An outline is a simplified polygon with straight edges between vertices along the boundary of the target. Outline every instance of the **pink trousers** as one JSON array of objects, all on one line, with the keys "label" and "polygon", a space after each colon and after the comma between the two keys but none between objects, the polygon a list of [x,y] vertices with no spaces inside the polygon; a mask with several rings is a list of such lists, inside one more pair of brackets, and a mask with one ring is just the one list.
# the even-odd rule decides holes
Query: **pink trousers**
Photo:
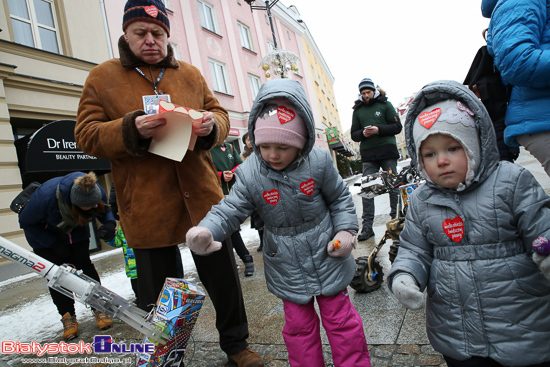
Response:
[{"label": "pink trousers", "polygon": [[[334,367],[371,367],[370,359],[362,322],[360,317],[350,300],[346,289],[333,296],[317,296],[316,299],[318,304],[323,326],[326,332],[331,348]],[[325,367],[321,340],[319,319],[312,299],[308,304],[302,305],[284,301],[285,324],[283,330],[283,335],[288,352],[289,362],[292,367]]]}]

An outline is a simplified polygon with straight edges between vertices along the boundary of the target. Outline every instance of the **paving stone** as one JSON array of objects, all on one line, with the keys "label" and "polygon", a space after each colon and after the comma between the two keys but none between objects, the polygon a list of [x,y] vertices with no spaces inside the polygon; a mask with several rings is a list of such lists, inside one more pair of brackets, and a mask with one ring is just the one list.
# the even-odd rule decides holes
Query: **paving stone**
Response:
[{"label": "paving stone", "polygon": [[397,349],[397,353],[399,354],[414,355],[418,355],[420,352],[420,348],[418,345],[414,345],[408,344],[406,345],[400,345]]},{"label": "paving stone", "polygon": [[438,366],[442,363],[444,363],[444,361],[442,357],[433,355],[422,355],[418,357],[418,363],[423,366]]},{"label": "paving stone", "polygon": [[373,353],[371,354],[377,357],[386,358],[390,358],[393,354],[395,349],[395,345],[383,345],[385,346],[381,346],[373,348]]}]

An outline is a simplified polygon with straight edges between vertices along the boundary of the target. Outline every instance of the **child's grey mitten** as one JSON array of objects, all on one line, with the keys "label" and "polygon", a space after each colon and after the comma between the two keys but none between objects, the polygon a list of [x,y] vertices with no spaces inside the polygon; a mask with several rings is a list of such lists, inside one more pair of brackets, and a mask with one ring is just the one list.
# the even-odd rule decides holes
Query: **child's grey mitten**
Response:
[{"label": "child's grey mitten", "polygon": [[193,227],[186,233],[186,242],[188,246],[192,252],[198,255],[207,255],[213,252],[220,250],[222,246],[221,242],[215,241],[214,242],[212,234],[209,229],[202,227]]},{"label": "child's grey mitten", "polygon": [[421,292],[415,280],[412,276],[407,273],[403,272],[395,276],[393,280],[392,287],[392,292],[401,304],[403,304],[406,308],[415,310],[423,307],[425,299],[423,292]]}]

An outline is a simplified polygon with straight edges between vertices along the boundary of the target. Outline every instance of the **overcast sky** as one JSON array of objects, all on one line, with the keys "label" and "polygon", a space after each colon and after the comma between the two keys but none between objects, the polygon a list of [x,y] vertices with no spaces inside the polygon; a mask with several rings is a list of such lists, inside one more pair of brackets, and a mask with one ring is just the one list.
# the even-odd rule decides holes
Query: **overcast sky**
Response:
[{"label": "overcast sky", "polygon": [[485,44],[481,31],[488,27],[489,20],[481,16],[481,0],[357,0],[339,1],[317,0],[281,0],[285,6],[295,5],[313,37],[335,79],[334,86],[343,132],[351,128],[352,106],[358,94],[357,87],[362,78],[368,77],[385,90],[392,105],[397,106],[427,83],[442,79],[451,79],[462,82],[479,47]]}]

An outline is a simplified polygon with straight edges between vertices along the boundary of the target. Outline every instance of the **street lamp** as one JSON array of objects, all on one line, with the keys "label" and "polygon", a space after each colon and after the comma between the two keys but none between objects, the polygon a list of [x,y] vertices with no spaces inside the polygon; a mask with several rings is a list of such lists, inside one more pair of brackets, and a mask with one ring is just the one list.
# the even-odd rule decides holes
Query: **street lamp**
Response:
[{"label": "street lamp", "polygon": [[271,8],[280,0],[265,0],[265,6],[253,5],[256,0],[244,0],[251,6],[251,11],[255,10],[266,10],[271,28],[274,45],[274,50],[270,52],[262,58],[260,65],[265,72],[266,77],[269,78],[271,75],[269,71],[272,67],[274,73],[281,76],[281,78],[286,78],[286,72],[290,70],[297,72],[299,67],[295,64],[299,58],[295,53],[285,50],[279,50],[276,37],[271,12]]}]

